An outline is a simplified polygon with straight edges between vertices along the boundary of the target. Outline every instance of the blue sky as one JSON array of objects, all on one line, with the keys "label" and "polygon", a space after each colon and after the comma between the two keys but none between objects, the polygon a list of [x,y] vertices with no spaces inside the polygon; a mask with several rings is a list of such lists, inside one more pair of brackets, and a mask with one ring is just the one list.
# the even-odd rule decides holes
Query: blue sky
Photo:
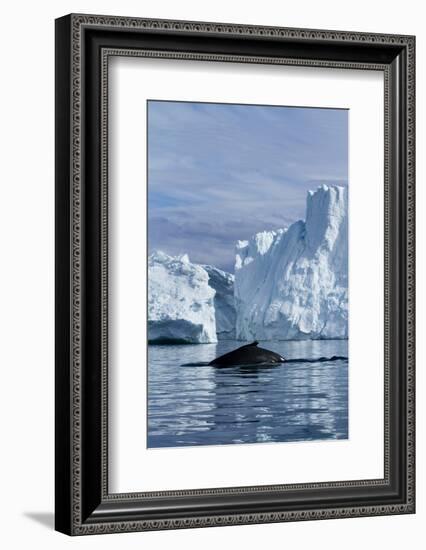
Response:
[{"label": "blue sky", "polygon": [[347,110],[178,102],[148,101],[148,238],[150,251],[158,249],[173,255],[187,253],[194,263],[209,263],[233,273],[235,242],[240,239],[247,239],[256,232],[288,226],[292,222],[305,217],[306,192],[323,183],[346,185],[348,174],[348,114]]}]

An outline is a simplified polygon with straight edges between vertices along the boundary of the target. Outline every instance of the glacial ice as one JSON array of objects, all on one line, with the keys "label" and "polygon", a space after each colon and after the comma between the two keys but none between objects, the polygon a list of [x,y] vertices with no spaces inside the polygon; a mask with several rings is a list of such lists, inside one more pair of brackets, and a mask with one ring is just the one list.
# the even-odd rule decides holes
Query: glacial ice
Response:
[{"label": "glacial ice", "polygon": [[280,340],[348,338],[348,238],[347,191],[343,187],[322,185],[314,192],[309,190],[307,198],[306,221],[297,221],[288,228],[275,231],[265,231],[255,235],[248,241],[238,241],[236,248],[235,277],[236,338],[243,340]]},{"label": "glacial ice", "polygon": [[148,338],[151,343],[213,343],[220,339],[235,339],[234,276],[215,267],[191,263],[187,254],[173,257],[156,250],[148,257]]},{"label": "glacial ice", "polygon": [[235,332],[236,316],[234,300],[234,276],[213,266],[207,265],[202,265],[209,277],[209,284],[216,292],[214,299],[217,339],[224,340],[235,339]]},{"label": "glacial ice", "polygon": [[208,343],[217,342],[214,299],[216,292],[209,284],[209,276],[206,270],[201,266],[191,263],[187,255],[173,257],[159,251],[151,253],[148,259],[148,339],[150,343]]},{"label": "glacial ice", "polygon": [[348,239],[347,190],[343,187],[322,185],[314,192],[308,191],[305,221],[300,220],[286,228],[258,233],[247,241],[238,241],[236,248],[235,276],[210,265],[199,265],[191,263],[187,255],[173,257],[158,251],[149,255],[148,310],[148,330],[150,343],[214,343],[219,339],[260,340],[326,339],[348,337]]}]

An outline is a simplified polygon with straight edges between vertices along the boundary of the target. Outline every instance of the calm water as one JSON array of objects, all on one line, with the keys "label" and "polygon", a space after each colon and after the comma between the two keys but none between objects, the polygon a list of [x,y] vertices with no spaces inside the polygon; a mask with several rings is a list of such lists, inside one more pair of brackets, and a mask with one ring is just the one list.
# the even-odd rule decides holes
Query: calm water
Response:
[{"label": "calm water", "polygon": [[[169,346],[149,345],[148,398],[148,448],[241,443],[301,441],[327,439],[346,439],[348,435],[348,360],[317,362],[286,363],[269,367],[241,367],[219,368],[207,366],[181,366],[188,363],[208,362],[216,357],[241,346],[243,342],[223,341],[216,344]],[[283,342],[259,342],[260,346],[274,351],[289,359],[347,356],[347,341],[330,341]]]}]

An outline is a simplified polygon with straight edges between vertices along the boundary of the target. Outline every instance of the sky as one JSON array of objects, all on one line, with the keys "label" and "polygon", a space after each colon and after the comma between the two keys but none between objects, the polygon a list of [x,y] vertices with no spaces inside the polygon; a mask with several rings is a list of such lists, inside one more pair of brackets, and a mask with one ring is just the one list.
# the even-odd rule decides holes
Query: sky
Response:
[{"label": "sky", "polygon": [[300,219],[305,219],[306,192],[322,184],[347,185],[348,171],[348,110],[331,109],[159,101],[149,101],[148,106],[148,242],[150,251],[161,250],[171,255],[187,254],[192,262],[213,265],[230,272],[234,271],[235,245],[238,240],[246,240],[259,231],[283,228]]}]

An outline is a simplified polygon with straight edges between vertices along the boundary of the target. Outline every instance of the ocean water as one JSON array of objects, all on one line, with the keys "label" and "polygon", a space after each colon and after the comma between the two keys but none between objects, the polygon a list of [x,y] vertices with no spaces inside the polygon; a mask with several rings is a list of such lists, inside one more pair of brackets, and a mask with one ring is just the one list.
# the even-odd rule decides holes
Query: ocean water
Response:
[{"label": "ocean water", "polygon": [[[222,341],[217,344],[187,345],[149,345],[148,350],[148,429],[147,444],[148,448],[276,442],[289,442],[348,438],[348,360],[344,359],[316,362],[316,358],[338,356],[348,357],[348,343],[345,339],[315,341],[259,342],[259,346],[272,350],[284,356],[290,362],[266,367],[236,367],[220,368],[204,365],[216,357],[241,346],[244,342],[232,341]],[[292,364],[291,359],[304,359]]]}]

